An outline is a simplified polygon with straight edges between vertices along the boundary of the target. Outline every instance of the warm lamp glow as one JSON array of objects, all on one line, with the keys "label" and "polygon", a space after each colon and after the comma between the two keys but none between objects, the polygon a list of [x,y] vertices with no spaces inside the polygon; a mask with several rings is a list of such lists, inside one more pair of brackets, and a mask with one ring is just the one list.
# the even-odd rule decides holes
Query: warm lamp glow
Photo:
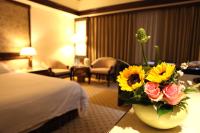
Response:
[{"label": "warm lamp glow", "polygon": [[75,48],[76,46],[75,51],[75,55],[78,56],[86,56],[86,45],[84,44],[76,44]]},{"label": "warm lamp glow", "polygon": [[35,48],[31,47],[25,47],[21,49],[20,54],[20,55],[25,56],[32,56],[36,55],[36,51]]},{"label": "warm lamp glow", "polygon": [[73,38],[71,39],[73,43],[77,44],[78,43],[86,43],[87,39],[87,36],[80,34],[75,34],[71,37]]},{"label": "warm lamp glow", "polygon": [[28,56],[29,60],[29,67],[32,68],[32,56],[36,55],[36,50],[32,47],[25,47],[21,49],[20,54],[22,56]]},{"label": "warm lamp glow", "polygon": [[51,59],[52,57],[52,60],[59,60],[59,61],[64,63],[65,64],[69,66],[73,66],[74,64],[74,58],[75,52],[74,45],[66,45],[56,50],[54,54],[53,52]]}]

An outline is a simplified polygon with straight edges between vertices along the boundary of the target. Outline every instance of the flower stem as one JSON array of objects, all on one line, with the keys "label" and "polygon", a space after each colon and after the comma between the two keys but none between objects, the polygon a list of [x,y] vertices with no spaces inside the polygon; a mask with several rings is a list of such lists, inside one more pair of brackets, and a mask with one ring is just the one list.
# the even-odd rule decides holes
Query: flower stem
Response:
[{"label": "flower stem", "polygon": [[157,45],[154,46],[155,50],[155,54],[156,52],[155,57],[155,61],[156,65],[159,64],[160,61],[159,56],[160,58],[159,53],[160,55],[159,50],[159,46]]},{"label": "flower stem", "polygon": [[143,58],[145,62],[145,65],[148,66],[147,59],[144,52],[144,46],[143,45],[145,44],[141,43],[142,49]]}]

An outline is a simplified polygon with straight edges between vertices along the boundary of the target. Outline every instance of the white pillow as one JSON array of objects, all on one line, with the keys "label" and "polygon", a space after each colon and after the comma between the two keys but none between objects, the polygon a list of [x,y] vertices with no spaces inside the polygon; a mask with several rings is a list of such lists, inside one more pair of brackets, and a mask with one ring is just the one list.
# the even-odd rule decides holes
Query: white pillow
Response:
[{"label": "white pillow", "polygon": [[0,64],[0,74],[7,73],[11,71],[5,64],[1,63]]}]

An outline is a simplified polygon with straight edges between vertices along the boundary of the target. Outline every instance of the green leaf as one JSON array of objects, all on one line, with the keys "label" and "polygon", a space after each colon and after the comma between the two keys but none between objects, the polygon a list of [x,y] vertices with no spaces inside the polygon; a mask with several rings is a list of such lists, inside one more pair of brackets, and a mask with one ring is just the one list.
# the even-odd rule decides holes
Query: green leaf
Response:
[{"label": "green leaf", "polygon": [[145,72],[147,72],[153,67],[148,66],[144,66],[143,68]]},{"label": "green leaf", "polygon": [[187,104],[186,100],[191,99],[189,97],[185,97],[185,98],[181,100],[179,104],[175,105],[176,106],[183,110],[186,110],[187,112]]},{"label": "green leaf", "polygon": [[192,87],[187,87],[184,91],[186,94],[189,93],[195,92],[199,92],[200,91],[196,89],[198,88]]},{"label": "green leaf", "polygon": [[181,102],[185,101],[191,98],[187,97],[186,97],[182,99]]},{"label": "green leaf", "polygon": [[121,91],[119,97],[123,102],[124,100],[124,103],[129,104],[140,104],[147,105],[152,104],[150,100],[144,91],[143,85],[142,87],[141,87],[134,91],[130,92],[125,91]]},{"label": "green leaf", "polygon": [[157,108],[157,114],[160,116],[173,111],[173,106],[167,105],[165,104]]}]

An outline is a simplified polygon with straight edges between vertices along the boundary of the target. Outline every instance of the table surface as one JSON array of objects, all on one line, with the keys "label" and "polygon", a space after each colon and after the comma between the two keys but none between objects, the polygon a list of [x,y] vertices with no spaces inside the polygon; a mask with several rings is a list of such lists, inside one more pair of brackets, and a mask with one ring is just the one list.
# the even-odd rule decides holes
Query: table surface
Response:
[{"label": "table surface", "polygon": [[[176,128],[165,130],[164,130],[153,128],[145,124],[141,121],[139,119],[134,112],[133,108],[130,109],[116,124],[109,132],[110,133],[200,133],[200,92],[196,93],[189,94],[190,99],[188,101],[188,114],[186,118],[181,125],[176,127]],[[185,76],[181,78],[184,80],[191,80],[196,77],[198,76],[196,75],[183,75]]]},{"label": "table surface", "polygon": [[134,112],[133,108],[130,109],[121,119],[109,132],[110,133],[200,133],[200,123],[199,125],[200,119],[200,114],[199,116],[200,110],[200,93],[196,93],[194,94],[190,94],[190,98],[188,101],[188,114],[186,118],[181,125],[176,127],[172,129],[164,130],[153,128],[145,124],[141,121],[139,119]]},{"label": "table surface", "polygon": [[71,67],[78,68],[89,68],[89,66],[83,65],[75,65]]}]

